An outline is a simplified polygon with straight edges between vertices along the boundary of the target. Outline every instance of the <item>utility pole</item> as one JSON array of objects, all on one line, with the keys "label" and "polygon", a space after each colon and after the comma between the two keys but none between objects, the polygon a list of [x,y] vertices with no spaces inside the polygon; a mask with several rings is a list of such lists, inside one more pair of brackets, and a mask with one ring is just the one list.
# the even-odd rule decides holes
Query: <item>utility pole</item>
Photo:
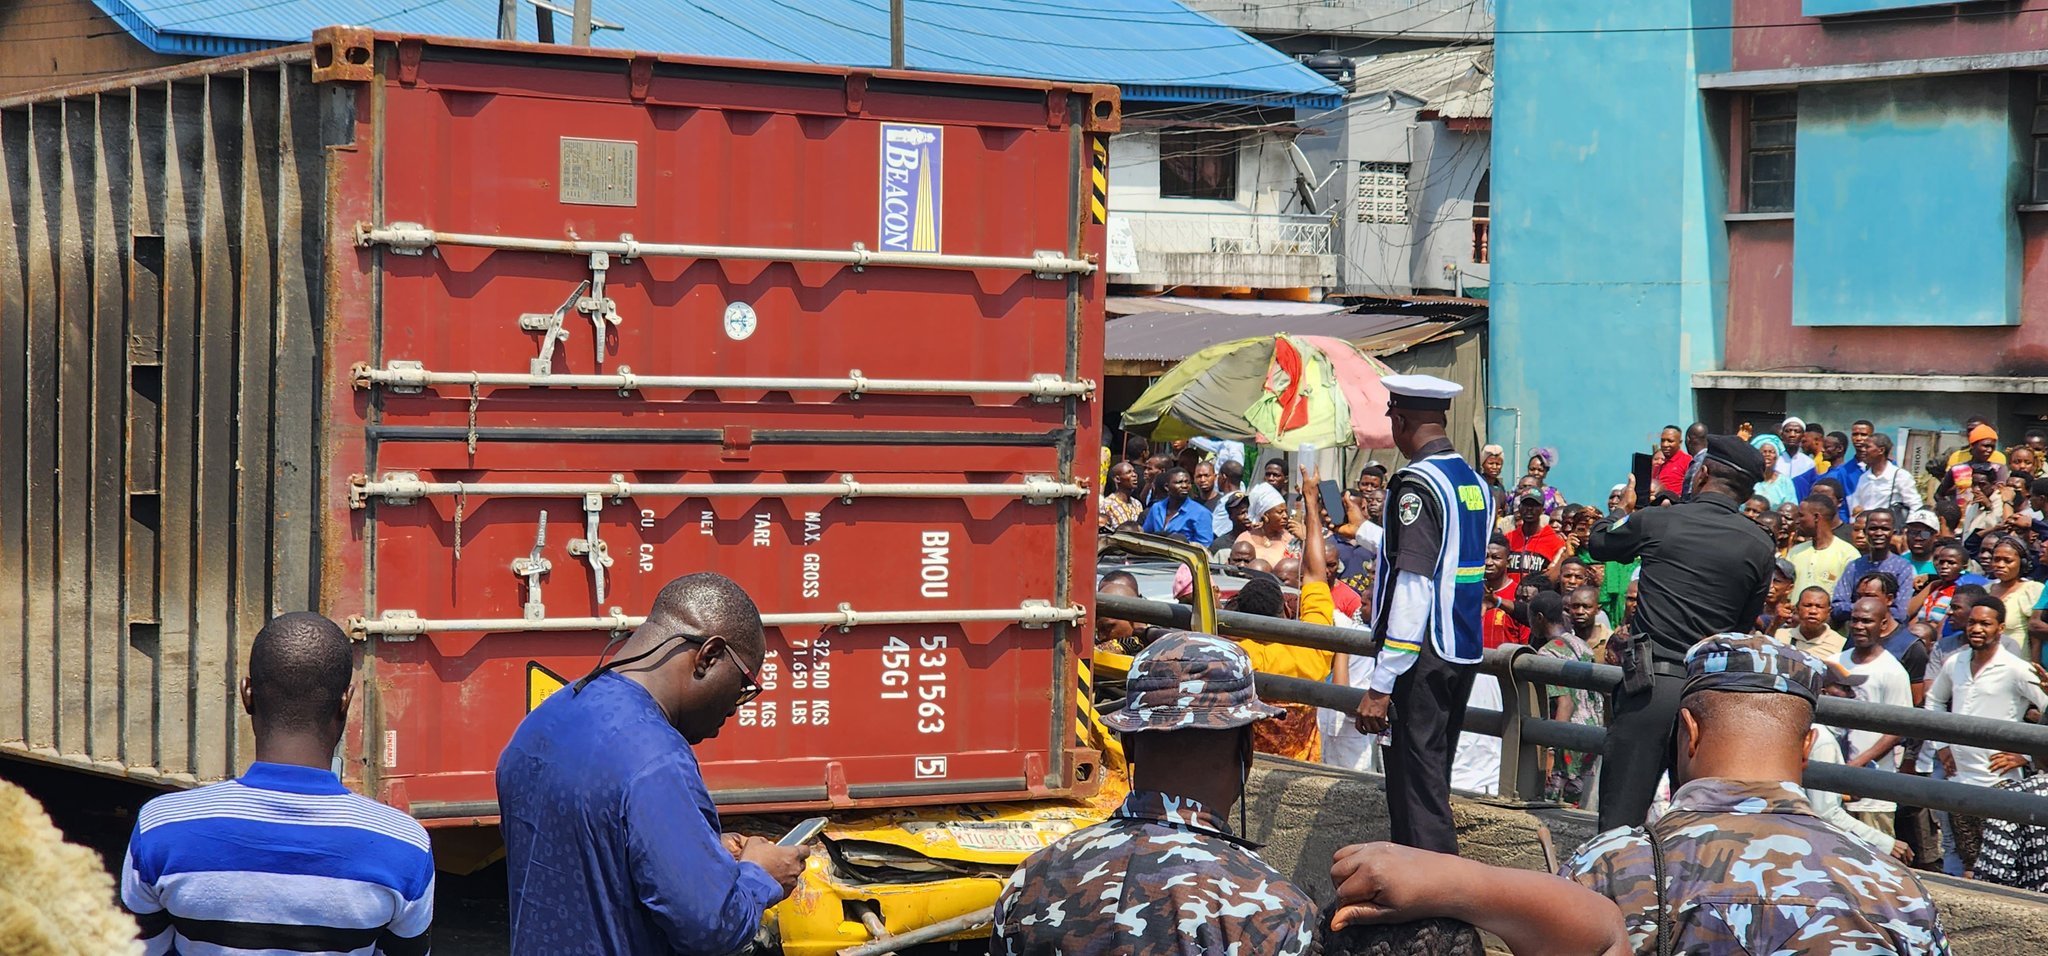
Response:
[{"label": "utility pole", "polygon": [[590,46],[592,30],[592,0],[575,0],[572,31],[572,45],[586,47]]},{"label": "utility pole", "polygon": [[906,0],[890,0],[890,15],[891,69],[905,69],[904,38],[905,21],[904,8]]},{"label": "utility pole", "polygon": [[497,39],[504,41],[516,40],[516,24],[519,0],[499,0],[499,15],[497,31]]}]

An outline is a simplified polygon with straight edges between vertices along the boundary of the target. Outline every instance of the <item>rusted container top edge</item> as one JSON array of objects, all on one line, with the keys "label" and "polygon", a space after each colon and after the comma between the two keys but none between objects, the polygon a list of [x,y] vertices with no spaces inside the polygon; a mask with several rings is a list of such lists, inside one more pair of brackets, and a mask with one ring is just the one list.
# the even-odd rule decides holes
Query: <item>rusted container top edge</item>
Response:
[{"label": "rusted container top edge", "polygon": [[206,59],[0,97],[0,109],[217,74],[311,60],[315,68],[315,81],[368,80],[374,67],[367,59],[350,68],[346,51],[370,49],[379,44],[401,45],[423,57],[435,49],[547,61],[558,67],[588,69],[598,64],[614,66],[624,75],[658,66],[707,68],[842,79],[852,85],[874,80],[955,88],[1035,92],[1086,97],[1090,105],[1071,120],[1091,132],[1114,132],[1121,128],[1120,91],[1116,85],[1066,82],[1022,78],[665,54],[640,51],[379,32],[362,27],[332,26],[315,31],[310,42],[263,51]]}]

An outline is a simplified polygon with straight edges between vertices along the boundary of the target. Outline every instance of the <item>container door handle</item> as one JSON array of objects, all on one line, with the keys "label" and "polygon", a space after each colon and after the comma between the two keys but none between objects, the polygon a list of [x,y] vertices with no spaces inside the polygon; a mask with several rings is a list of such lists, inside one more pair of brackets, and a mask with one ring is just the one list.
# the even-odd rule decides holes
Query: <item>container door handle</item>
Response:
[{"label": "container door handle", "polygon": [[543,556],[548,512],[541,510],[539,517],[534,546],[529,556],[515,559],[511,562],[512,573],[526,580],[527,599],[523,607],[523,618],[528,621],[542,621],[547,617],[542,597],[541,577],[551,570],[551,562]]},{"label": "container door handle", "polygon": [[586,519],[586,537],[568,541],[567,547],[570,554],[585,558],[591,569],[594,582],[595,600],[601,607],[606,599],[606,570],[612,566],[613,560],[609,553],[607,544],[598,535],[598,525],[603,507],[603,495],[595,493],[583,495],[583,503]]}]

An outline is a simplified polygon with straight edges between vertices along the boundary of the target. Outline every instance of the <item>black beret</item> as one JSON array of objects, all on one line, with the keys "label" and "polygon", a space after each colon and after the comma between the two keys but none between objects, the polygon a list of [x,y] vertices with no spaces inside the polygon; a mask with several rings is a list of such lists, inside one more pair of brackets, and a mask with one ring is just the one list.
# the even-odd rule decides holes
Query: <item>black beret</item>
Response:
[{"label": "black beret", "polygon": [[1745,474],[1751,481],[1761,481],[1764,477],[1763,459],[1760,450],[1738,437],[1730,435],[1710,435],[1707,440],[1706,456]]}]

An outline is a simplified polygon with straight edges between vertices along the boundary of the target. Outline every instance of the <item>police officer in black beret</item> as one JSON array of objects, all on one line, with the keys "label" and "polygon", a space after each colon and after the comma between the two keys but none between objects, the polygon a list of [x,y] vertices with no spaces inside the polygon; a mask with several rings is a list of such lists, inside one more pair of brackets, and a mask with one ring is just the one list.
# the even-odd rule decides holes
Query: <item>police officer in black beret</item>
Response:
[{"label": "police officer in black beret", "polygon": [[1606,517],[1593,526],[1587,548],[1595,560],[1626,562],[1640,558],[1639,605],[1629,624],[1630,635],[1615,650],[1626,676],[1615,696],[1600,773],[1599,827],[1643,826],[1660,777],[1670,767],[1674,723],[1684,680],[1686,653],[1697,641],[1721,632],[1749,632],[1763,609],[1773,573],[1775,545],[1768,533],[1739,510],[1763,474],[1762,454],[1750,444],[1732,436],[1712,435],[1686,475],[1683,504]]}]

